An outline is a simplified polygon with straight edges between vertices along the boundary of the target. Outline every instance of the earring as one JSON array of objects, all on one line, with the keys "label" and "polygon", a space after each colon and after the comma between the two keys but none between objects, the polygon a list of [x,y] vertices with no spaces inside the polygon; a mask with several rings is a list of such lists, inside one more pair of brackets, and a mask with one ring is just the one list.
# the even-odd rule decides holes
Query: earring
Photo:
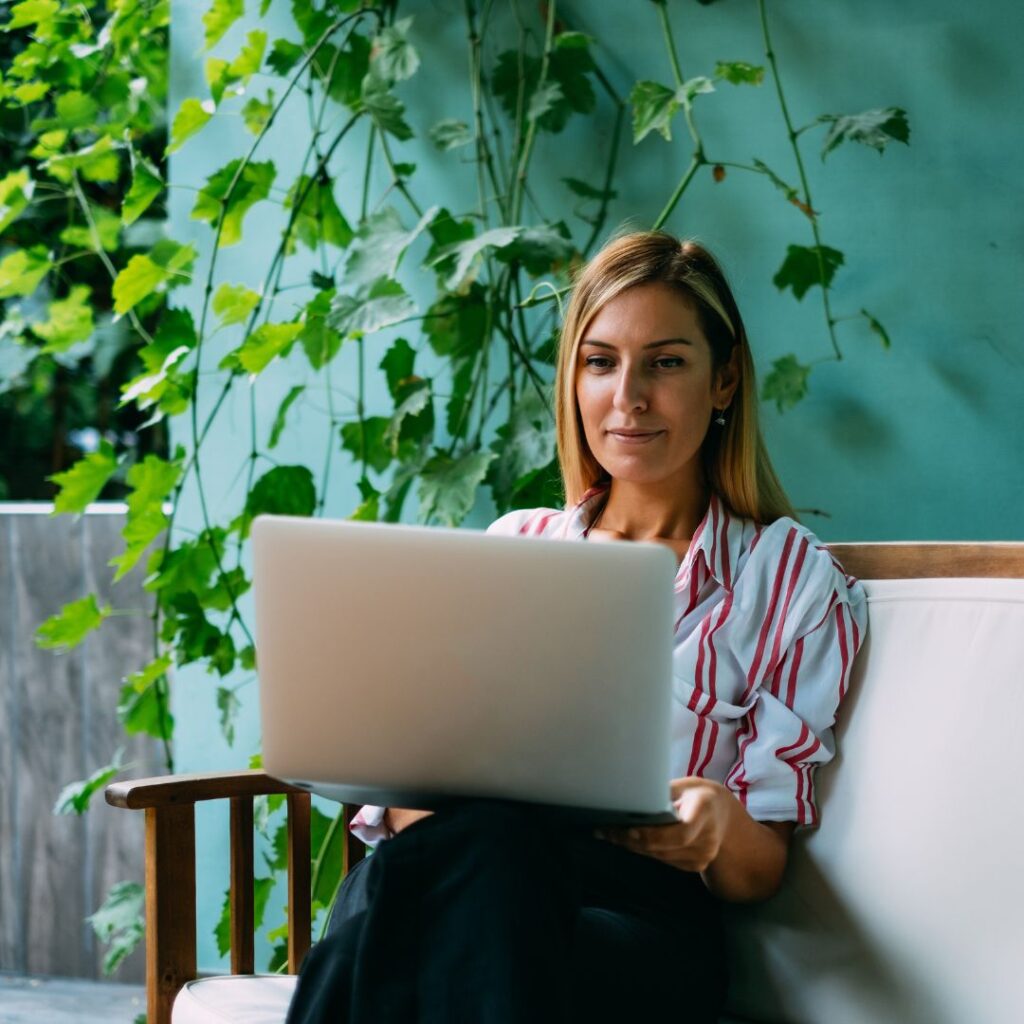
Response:
[{"label": "earring", "polygon": [[720,410],[716,410],[717,414],[714,420],[714,423],[719,426],[724,426],[726,423],[725,415],[724,414],[726,410],[722,409]]}]

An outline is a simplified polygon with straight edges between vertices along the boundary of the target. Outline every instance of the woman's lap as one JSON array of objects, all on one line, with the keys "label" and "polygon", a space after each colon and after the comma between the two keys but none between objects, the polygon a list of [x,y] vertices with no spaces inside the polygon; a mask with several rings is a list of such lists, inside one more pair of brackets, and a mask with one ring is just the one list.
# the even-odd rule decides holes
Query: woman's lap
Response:
[{"label": "woman's lap", "polygon": [[[326,939],[312,952],[303,969],[296,1009],[289,1021],[446,1021],[444,1006],[465,1008],[477,999],[480,1022],[598,1020],[676,1009],[680,1020],[714,1021],[724,993],[725,974],[718,907],[697,876],[599,840],[583,830],[541,833],[521,809],[478,800],[472,807],[419,821],[358,865],[343,884]],[[560,989],[567,1006],[551,1001]]]}]

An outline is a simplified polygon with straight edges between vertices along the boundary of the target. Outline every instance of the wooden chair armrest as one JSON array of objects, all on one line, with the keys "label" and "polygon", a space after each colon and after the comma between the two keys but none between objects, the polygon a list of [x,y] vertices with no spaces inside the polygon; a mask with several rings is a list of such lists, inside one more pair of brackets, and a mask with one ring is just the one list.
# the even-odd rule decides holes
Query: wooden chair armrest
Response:
[{"label": "wooden chair armrest", "polygon": [[[310,794],[255,770],[157,777],[113,783],[104,790],[107,803],[119,808],[145,810],[146,842],[145,864],[147,1021],[151,1024],[170,1024],[172,1004],[180,988],[196,977],[195,802],[227,798],[230,802],[230,941],[232,974],[254,973],[254,864],[253,797],[263,795],[284,794],[287,804],[288,900],[288,964],[290,973],[297,973],[311,943]],[[342,875],[363,858],[364,848],[348,829],[356,808],[346,804],[342,810],[346,835],[343,851]]]},{"label": "wooden chair armrest", "polygon": [[105,790],[106,801],[113,806],[130,809],[189,804],[207,800],[280,794],[300,794],[306,791],[269,776],[261,770],[239,770],[222,772],[169,775],[111,783]]}]

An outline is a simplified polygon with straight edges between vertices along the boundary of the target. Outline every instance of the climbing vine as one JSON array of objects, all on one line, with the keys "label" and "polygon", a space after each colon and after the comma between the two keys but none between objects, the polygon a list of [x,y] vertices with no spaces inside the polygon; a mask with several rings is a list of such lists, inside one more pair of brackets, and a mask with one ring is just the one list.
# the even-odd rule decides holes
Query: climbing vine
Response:
[{"label": "climbing vine", "polygon": [[[120,405],[175,440],[174,451],[119,452],[107,436],[54,480],[56,513],[78,513],[117,482],[128,496],[123,551],[112,563],[118,579],[143,560],[152,604],[153,660],[124,680],[117,712],[126,733],[151,735],[163,746],[167,771],[175,770],[170,690],[174,668],[202,664],[213,677],[222,732],[233,744],[240,689],[254,678],[258,655],[240,599],[251,585],[245,570],[249,527],[258,514],[324,515],[339,471],[354,474],[361,498],[349,518],[396,522],[407,516],[411,494],[419,523],[458,526],[486,488],[498,509],[561,504],[550,396],[558,325],[571,274],[606,238],[622,149],[659,134],[684,169],[652,226],[667,226],[697,177],[753,174],[793,208],[792,236],[780,241],[774,284],[800,301],[815,288],[822,300],[823,337],[773,362],[761,396],[784,410],[804,398],[814,365],[843,359],[838,325],[858,319],[888,347],[887,331],[867,309],[838,313],[834,282],[844,254],[825,242],[804,153],[814,133],[823,160],[846,141],[883,149],[910,136],[906,113],[898,108],[821,115],[796,127],[784,89],[765,0],[756,3],[763,50],[704,62],[698,75],[684,76],[672,23],[715,14],[658,0],[636,4],[635,21],[661,49],[660,78],[622,83],[601,55],[615,48],[573,27],[573,5],[550,0],[534,15],[512,0],[463,0],[466,70],[431,65],[430,40],[417,36],[417,5],[409,0],[292,2],[293,31],[273,40],[263,26],[271,1],[215,0],[203,16],[205,93],[183,99],[165,125],[167,3],[156,0],[23,0],[8,7],[8,55],[0,85],[5,127],[17,122],[20,165],[0,177],[0,291],[6,388],[19,387],[42,362],[90,341],[102,316],[129,333],[134,368],[121,388]],[[732,88],[773,88],[775,116],[791,147],[791,167],[770,167],[755,155],[706,151],[700,122],[728,114],[715,100]],[[573,118],[610,129],[603,164],[593,178],[561,178],[560,217],[548,216],[532,184],[540,135],[559,135]],[[249,404],[244,499],[224,516],[212,505],[205,454],[231,394]],[[250,138],[203,182],[168,181],[167,156],[239,118]],[[140,937],[140,889],[122,882],[94,918],[114,968]],[[117,612],[87,594],[42,624],[37,641],[60,652],[71,648]],[[339,884],[340,821],[313,810],[314,906],[322,918]],[[476,195],[453,196],[448,206],[424,201],[415,161],[428,155],[472,167]],[[277,801],[260,806],[267,874],[257,881],[257,927],[286,857]],[[191,217],[210,229],[202,250],[158,231],[169,187],[192,191]],[[303,406],[323,419],[322,433],[302,430],[307,461],[282,465],[274,454]],[[83,813],[91,796],[124,768],[118,758],[62,793],[57,810]],[[272,143],[284,110],[303,148],[298,175],[282,182]],[[228,280],[220,253],[239,244],[265,255],[258,283]],[[282,363],[293,380],[267,431],[257,415],[257,393],[271,388]],[[417,79],[471,114],[423,123]],[[370,407],[367,381],[377,372],[388,389],[386,408]],[[274,239],[254,211],[278,206],[284,226]],[[184,489],[198,498],[199,523],[177,520]],[[174,289],[192,279],[202,265],[196,302],[175,302]],[[221,56],[228,32],[244,16],[247,32],[238,50]],[[355,348],[354,378],[340,377],[339,353]],[[340,175],[340,152],[353,167],[357,139],[364,148],[357,170]],[[60,213],[40,235],[37,218],[44,206]],[[274,966],[282,963],[284,931],[276,928]],[[217,940],[227,942],[227,906]]]}]

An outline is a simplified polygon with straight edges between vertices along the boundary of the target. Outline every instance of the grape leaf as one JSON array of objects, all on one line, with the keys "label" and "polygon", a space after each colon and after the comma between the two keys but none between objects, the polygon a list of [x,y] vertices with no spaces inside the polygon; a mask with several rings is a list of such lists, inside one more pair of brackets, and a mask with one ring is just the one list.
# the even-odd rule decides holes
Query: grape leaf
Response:
[{"label": "grape leaf", "polygon": [[54,515],[68,513],[82,513],[88,504],[96,500],[105,485],[117,469],[118,463],[113,447],[107,439],[101,439],[98,450],[82,457],[67,470],[47,477],[48,480],[58,485],[59,489],[54,499]]},{"label": "grape leaf", "polygon": [[787,254],[782,265],[773,278],[773,282],[780,291],[790,286],[797,300],[801,300],[808,290],[815,285],[829,286],[838,268],[844,261],[843,253],[827,246],[809,247],[790,245],[787,249]]},{"label": "grape leaf", "polygon": [[831,127],[824,141],[821,155],[822,160],[845,140],[857,142],[870,146],[882,153],[889,142],[893,140],[908,144],[910,131],[906,111],[901,108],[890,107],[882,109],[875,109],[852,115],[823,115],[816,120],[822,123],[829,123]]},{"label": "grape leaf", "polygon": [[76,646],[91,632],[99,627],[112,612],[110,605],[98,606],[95,596],[91,594],[84,598],[65,604],[59,613],[46,619],[36,630],[35,637],[37,646],[44,649],[57,649],[61,654]]},{"label": "grape leaf", "polygon": [[134,950],[144,937],[145,929],[144,911],[145,895],[142,885],[134,882],[122,881],[111,886],[101,907],[86,919],[92,926],[94,933],[107,948],[103,963],[103,973],[108,976],[113,973],[122,961]]},{"label": "grape leaf", "polygon": [[256,202],[267,198],[276,175],[276,167],[272,161],[242,163],[242,159],[237,157],[211,175],[199,193],[191,213],[192,219],[204,221],[215,227],[223,214],[218,243],[221,247],[237,244],[242,239],[242,222],[245,215]]},{"label": "grape leaf", "polygon": [[774,361],[771,370],[765,379],[762,391],[762,398],[767,401],[774,401],[779,413],[795,405],[806,396],[808,389],[807,381],[812,367],[801,364],[794,355],[787,355]]}]

